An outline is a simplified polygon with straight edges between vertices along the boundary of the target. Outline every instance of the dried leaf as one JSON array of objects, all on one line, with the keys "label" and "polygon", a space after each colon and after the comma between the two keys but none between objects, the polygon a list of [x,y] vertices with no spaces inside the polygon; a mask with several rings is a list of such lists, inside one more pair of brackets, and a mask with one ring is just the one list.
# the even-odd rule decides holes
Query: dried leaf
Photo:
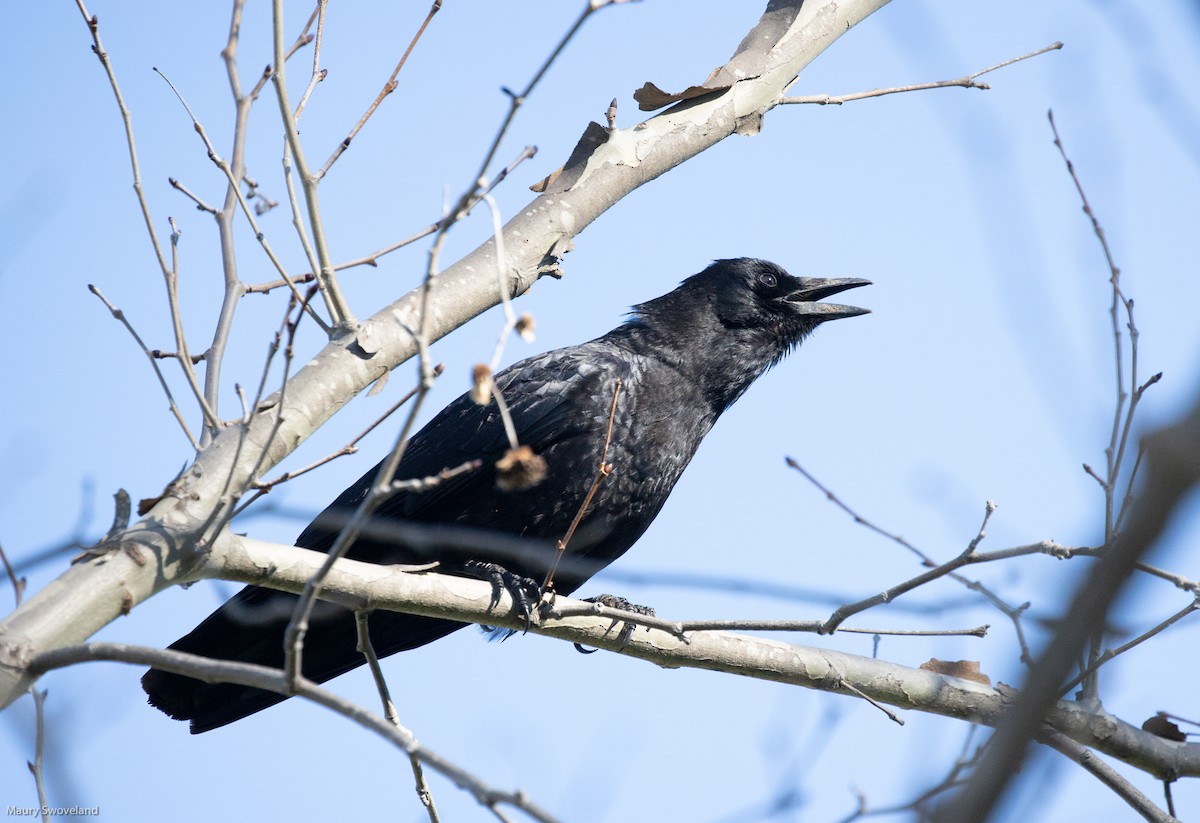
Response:
[{"label": "dried leaf", "polygon": [[552,189],[557,192],[566,192],[580,178],[588,160],[597,148],[607,142],[610,132],[595,122],[589,123],[564,166],[553,172],[541,181],[530,186],[531,191],[542,193]]},{"label": "dried leaf", "polygon": [[920,666],[921,669],[991,686],[991,681],[986,675],[981,673],[978,661],[961,660],[957,661],[944,661],[933,658]]},{"label": "dried leaf", "polygon": [[497,478],[497,486],[504,491],[519,491],[535,486],[545,478],[547,471],[545,459],[535,453],[527,444],[510,450],[496,462]]},{"label": "dried leaf", "polygon": [[770,2],[759,22],[744,38],[731,58],[726,64],[713,71],[702,85],[688,87],[679,93],[669,93],[648,82],[633,95],[641,111],[651,111],[679,101],[691,99],[706,94],[724,91],[740,80],[761,76],[767,65],[771,51],[791,26],[799,12],[800,4],[777,2]]},{"label": "dried leaf", "polygon": [[523,313],[515,325],[515,330],[524,342],[531,343],[535,341],[535,322],[533,316],[529,313]]},{"label": "dried leaf", "polygon": [[1142,725],[1142,729],[1155,735],[1169,740],[1180,741],[1186,741],[1186,736],[1176,724],[1169,720],[1159,712],[1145,721]]},{"label": "dried leaf", "polygon": [[651,82],[647,82],[634,92],[633,96],[641,111],[652,111],[680,101],[696,98],[707,94],[725,91],[729,88],[731,84],[717,85],[711,86],[707,85],[691,86],[679,92],[672,93],[664,91]]},{"label": "dried leaf", "polygon": [[479,405],[487,406],[491,399],[491,395],[494,384],[492,372],[488,365],[480,363],[474,366],[472,374],[472,387],[470,391],[470,398]]}]

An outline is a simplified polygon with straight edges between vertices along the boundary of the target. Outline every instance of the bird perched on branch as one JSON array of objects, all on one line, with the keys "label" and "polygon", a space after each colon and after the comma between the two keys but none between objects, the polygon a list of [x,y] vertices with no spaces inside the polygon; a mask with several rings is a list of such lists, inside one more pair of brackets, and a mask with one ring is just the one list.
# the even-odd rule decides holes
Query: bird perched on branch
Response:
[{"label": "bird perched on branch", "polygon": [[[345,556],[382,564],[438,562],[438,572],[484,578],[509,588],[520,604],[553,574],[554,590],[567,595],[630,548],[654,520],[705,435],[719,417],[759,377],[825,321],[865,314],[860,308],[817,301],[869,282],[862,279],[797,278],[768,261],[743,258],[717,261],[669,293],[635,307],[628,321],[595,340],[526,359],[495,375],[494,386],[510,416],[512,432],[507,431],[499,405],[478,392],[461,396],[438,414],[408,443],[395,478],[427,478],[463,464],[477,465],[423,491],[401,491],[383,502]],[[169,648],[210,657],[282,667],[284,632],[297,598],[289,594],[250,585]],[[284,696],[239,685],[210,683],[152,668],[141,680],[152,704],[174,718],[189,720],[194,734],[225,725],[283,700]],[[329,603],[317,603],[304,643],[301,672],[312,681],[323,682],[362,664],[353,613]],[[380,657],[422,646],[467,625],[451,620],[389,612],[374,612],[369,621],[372,644]],[[326,552],[372,485],[378,466],[345,491],[303,531],[295,545]],[[571,536],[558,567],[556,542]],[[512,434],[524,449],[512,449]]]}]

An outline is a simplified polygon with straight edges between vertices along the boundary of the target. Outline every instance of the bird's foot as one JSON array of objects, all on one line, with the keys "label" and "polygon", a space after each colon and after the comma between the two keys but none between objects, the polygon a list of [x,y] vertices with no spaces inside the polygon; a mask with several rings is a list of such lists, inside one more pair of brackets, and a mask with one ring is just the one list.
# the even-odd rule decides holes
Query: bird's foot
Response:
[{"label": "bird's foot", "polygon": [[602,594],[597,596],[589,598],[585,598],[583,602],[589,602],[637,614],[648,616],[655,616],[655,610],[651,607],[632,603],[623,597],[607,594]]},{"label": "bird's foot", "polygon": [[[584,598],[584,602],[588,602],[631,613],[651,617],[655,616],[655,610],[651,607],[632,603],[623,597],[607,594],[603,594],[590,598]],[[623,650],[631,637],[636,624],[628,622],[623,622],[619,637],[620,643],[619,650]],[[577,650],[583,653],[593,653],[595,649],[587,650],[579,644],[575,644]]]},{"label": "bird's foot", "polygon": [[540,598],[540,584],[531,578],[521,576],[493,563],[473,560],[466,563],[465,572],[491,583],[493,591],[488,610],[496,608],[499,604],[502,591],[507,591],[513,599],[514,609],[524,618],[524,630],[528,631],[532,622],[532,604]]}]

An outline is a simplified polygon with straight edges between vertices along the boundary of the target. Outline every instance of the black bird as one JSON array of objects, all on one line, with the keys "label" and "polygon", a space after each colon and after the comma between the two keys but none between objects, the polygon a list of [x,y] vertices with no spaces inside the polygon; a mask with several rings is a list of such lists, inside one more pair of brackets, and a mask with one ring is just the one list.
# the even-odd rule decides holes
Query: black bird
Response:
[{"label": "black bird", "polygon": [[[863,279],[796,278],[769,261],[741,258],[717,261],[669,293],[635,307],[628,321],[595,340],[526,359],[497,374],[494,382],[509,410],[518,440],[544,460],[544,479],[525,488],[496,467],[511,446],[495,402],[483,406],[464,394],[435,416],[410,442],[395,477],[424,478],[476,458],[481,466],[424,492],[399,492],[377,508],[372,525],[346,552],[349,558],[385,564],[439,561],[439,572],[541,584],[554,558],[554,542],[563,538],[595,480],[611,419],[611,440],[605,460],[614,466],[590,502],[554,578],[554,590],[568,595],[631,547],[653,521],[702,440],[719,416],[764,372],[779,361],[824,321],[863,314],[868,310],[815,301],[869,283]],[[284,633],[296,596],[250,585],[169,648],[211,657],[282,667]],[[277,694],[232,684],[215,684],[152,669],[141,680],[151,704],[177,719],[190,720],[192,734],[220,727],[285,699]],[[304,643],[303,675],[321,683],[362,664],[352,612],[319,602]],[[380,657],[421,646],[467,625],[450,620],[377,611],[370,618],[371,641]],[[345,491],[301,533],[297,546],[326,552],[371,485],[378,466]],[[511,543],[521,543],[520,551],[503,551]]]}]

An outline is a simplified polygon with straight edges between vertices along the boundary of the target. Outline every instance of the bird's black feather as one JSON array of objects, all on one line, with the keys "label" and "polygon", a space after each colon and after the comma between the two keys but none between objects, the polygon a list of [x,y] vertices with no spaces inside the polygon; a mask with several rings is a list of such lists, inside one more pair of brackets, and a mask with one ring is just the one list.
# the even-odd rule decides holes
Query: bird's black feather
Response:
[{"label": "bird's black feather", "polygon": [[[399,492],[377,508],[373,521],[347,552],[349,558],[383,564],[439,562],[439,572],[464,574],[469,561],[493,562],[521,576],[542,580],[553,559],[555,541],[563,537],[595,479],[611,418],[613,436],[605,459],[615,467],[592,499],[555,575],[555,589],[567,595],[626,551],[651,524],[712,424],[758,376],[780,360],[824,320],[864,313],[858,308],[815,303],[816,299],[867,281],[796,278],[766,260],[719,260],[669,293],[637,306],[624,324],[596,340],[525,359],[497,375],[495,383],[507,404],[518,439],[546,461],[546,479],[532,487],[506,491],[497,486],[496,462],[510,447],[495,402],[482,407],[465,394],[452,402],[411,439],[396,475],[400,479],[429,477],[473,459],[481,466],[425,491]],[[249,585],[171,648],[222,659],[282,666],[284,629],[297,598],[291,595]],[[193,733],[224,725],[282,700],[280,695],[240,686],[212,684],[152,669],[142,679],[151,703],[173,717],[190,720]],[[355,621],[350,611],[321,603],[310,621],[303,657],[304,676],[320,683],[363,663],[355,647]],[[378,611],[369,619],[373,644],[380,657],[421,646],[464,626],[455,621]],[[345,491],[301,533],[296,545],[326,552],[371,485],[378,465]]]}]

